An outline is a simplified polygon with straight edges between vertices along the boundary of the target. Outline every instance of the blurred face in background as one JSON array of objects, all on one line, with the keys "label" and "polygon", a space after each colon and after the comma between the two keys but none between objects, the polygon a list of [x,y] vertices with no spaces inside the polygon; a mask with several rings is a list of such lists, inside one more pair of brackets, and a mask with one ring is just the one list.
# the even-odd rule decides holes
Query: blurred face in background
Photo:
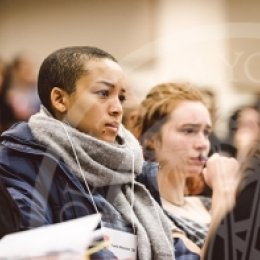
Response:
[{"label": "blurred face in background", "polygon": [[14,68],[13,75],[13,79],[15,87],[26,88],[34,88],[36,84],[37,78],[36,67],[34,63],[30,58],[25,56],[21,56],[17,61],[17,63],[15,67]]},{"label": "blurred face in background", "polygon": [[237,123],[237,129],[235,133],[234,140],[235,145],[238,149],[238,153],[240,153],[240,151],[245,150],[250,147],[251,144],[259,137],[260,131],[260,115],[259,113],[256,109],[248,107],[242,110],[239,114],[238,120]]},{"label": "blurred face in background", "polygon": [[211,132],[212,124],[209,112],[205,106],[201,102],[195,101],[180,101],[170,114],[168,119],[161,129],[160,135],[155,143],[155,149],[156,157],[159,163],[164,166],[166,165],[174,171],[185,175],[186,177],[201,173],[205,163],[199,159],[199,155],[207,156],[210,148],[209,135]]}]

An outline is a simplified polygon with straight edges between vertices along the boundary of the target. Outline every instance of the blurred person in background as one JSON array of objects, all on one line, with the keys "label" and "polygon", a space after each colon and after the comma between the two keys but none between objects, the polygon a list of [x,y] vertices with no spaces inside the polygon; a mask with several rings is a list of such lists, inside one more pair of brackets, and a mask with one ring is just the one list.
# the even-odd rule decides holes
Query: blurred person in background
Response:
[{"label": "blurred person in background", "polygon": [[260,132],[260,114],[256,107],[252,107],[248,106],[240,110],[238,117],[237,123],[237,127],[236,131],[234,135],[234,144],[237,149],[238,153],[237,156],[238,160],[243,161],[249,149],[255,141],[259,136]]},{"label": "blurred person in background", "polygon": [[18,54],[13,60],[8,67],[5,80],[3,86],[3,94],[6,102],[11,108],[14,115],[14,121],[24,121],[28,120],[31,115],[39,111],[40,103],[37,92],[36,83],[35,65],[27,54]]},{"label": "blurred person in background", "polygon": [[4,110],[3,107],[2,102],[3,104],[2,95],[2,88],[5,75],[6,65],[3,59],[0,58],[0,133],[2,132],[4,128],[3,123],[3,113],[4,115],[3,110]]},{"label": "blurred person in background", "polygon": [[239,161],[243,161],[249,149],[254,141],[258,138],[260,131],[260,113],[256,105],[245,105],[240,107],[233,112],[229,119],[229,131],[228,136],[225,142],[233,146],[236,152],[232,156],[236,157]]},{"label": "blurred person in background", "polygon": [[3,59],[0,58],[0,92],[3,84],[3,81],[5,76],[6,70],[6,64]]},{"label": "blurred person in background", "polygon": [[17,205],[2,182],[0,180],[0,212],[1,210],[0,219],[0,239],[4,236],[11,233],[20,231],[21,219],[20,214]]},{"label": "blurred person in background", "polygon": [[9,69],[6,63],[1,59],[0,60],[0,133],[7,129],[15,122],[16,122],[12,107],[11,106],[7,101],[6,95],[7,91],[7,87],[9,83]]},{"label": "blurred person in background", "polygon": [[[238,167],[237,162],[232,158],[225,158],[215,153],[211,158],[207,159],[210,148],[210,144],[209,137],[212,130],[212,123],[211,116],[202,95],[198,89],[187,83],[167,83],[160,84],[151,89],[142,103],[145,107],[145,111],[143,115],[141,129],[141,141],[143,137],[145,142],[149,141],[149,149],[152,154],[152,160],[148,161],[143,168],[143,173],[136,178],[146,186],[154,197],[163,208],[175,225],[190,239],[199,247],[202,248],[206,237],[211,220],[212,214],[208,211],[214,212],[214,208],[223,203],[221,200],[225,200],[226,194],[221,192],[222,186],[219,184],[230,178],[234,186],[229,188],[234,189],[239,181],[239,177],[235,174]],[[211,177],[209,184],[213,189],[212,201],[208,198],[196,196],[187,196],[187,179],[195,176],[202,175],[202,172],[207,172]],[[230,190],[231,197],[234,191]]]}]

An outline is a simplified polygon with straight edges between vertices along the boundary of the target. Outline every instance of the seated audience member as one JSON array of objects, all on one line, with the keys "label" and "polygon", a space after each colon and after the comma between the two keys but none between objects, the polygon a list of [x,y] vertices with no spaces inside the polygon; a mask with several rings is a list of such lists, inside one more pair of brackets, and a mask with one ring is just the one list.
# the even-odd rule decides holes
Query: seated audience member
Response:
[{"label": "seated audience member", "polygon": [[[39,70],[38,83],[38,92],[42,103],[42,107],[40,112],[30,117],[29,121],[17,124],[2,134],[1,139],[0,162],[0,179],[7,187],[12,197],[18,205],[21,216],[20,230],[24,230],[49,224],[57,223],[87,215],[97,213],[101,214],[101,228],[106,227],[110,230],[119,230],[136,243],[137,247],[137,260],[153,260],[182,259],[187,256],[191,259],[199,259],[198,248],[184,236],[177,229],[142,184],[134,180],[135,176],[141,173],[143,164],[142,150],[136,138],[121,125],[122,115],[122,105],[127,94],[127,87],[125,74],[114,57],[102,50],[92,47],[69,47],[55,51],[44,60]],[[106,250],[97,254],[95,259],[115,259],[110,251]]]},{"label": "seated audience member", "polygon": [[36,80],[34,69],[34,65],[31,59],[27,55],[23,54],[18,54],[13,60],[7,68],[7,72],[6,79],[4,83],[5,100],[7,104],[11,107],[13,113],[16,121],[27,121],[31,115],[39,111],[40,101],[37,93]]},{"label": "seated audience member", "polygon": [[[136,124],[140,130],[136,131],[140,132],[142,128],[142,121],[144,118],[143,114],[150,109],[151,104],[155,104],[155,103],[160,101],[161,99],[167,97],[172,91],[174,94],[174,84],[159,84],[158,86],[153,88],[153,90],[149,92],[146,99],[142,101],[139,111],[138,123]],[[200,195],[211,196],[211,191],[206,184],[202,175],[194,175],[186,178],[185,194],[190,195]],[[150,161],[156,161],[155,155],[152,142],[149,140],[152,140],[152,134],[148,131],[142,135],[139,133],[139,137],[141,144],[142,142],[144,156],[145,160]],[[206,91],[206,95],[204,90],[203,94],[203,98],[206,99],[205,103],[210,113],[211,117],[215,118],[216,114],[212,95],[209,95],[210,92]],[[209,154],[210,155],[214,153],[219,151],[219,141],[211,131],[209,138],[211,148]]]},{"label": "seated audience member", "polygon": [[203,259],[208,260],[216,260],[220,259],[227,260],[235,260],[244,259],[251,260],[260,259],[260,218],[259,209],[260,211],[259,202],[260,196],[259,192],[260,188],[260,140],[258,135],[258,140],[253,144],[246,157],[246,158],[242,164],[241,171],[244,177],[236,201],[235,207],[229,212],[223,216],[219,215],[218,222],[216,218],[209,235],[208,243],[206,245]]},{"label": "seated audience member", "polygon": [[[210,207],[210,203],[209,199],[196,196],[185,196],[187,193],[187,179],[202,176],[203,168],[211,176],[218,178],[219,173],[228,179],[232,175],[235,188],[239,179],[236,175],[237,163],[233,158],[225,158],[215,153],[211,158],[207,159],[210,148],[209,136],[212,130],[212,120],[201,93],[194,87],[189,84],[183,83],[164,83],[156,86],[150,90],[142,104],[144,104],[145,110],[142,120],[141,138],[149,143],[149,151],[152,156],[152,161],[148,161],[144,166],[143,173],[137,177],[140,182],[144,183],[156,199],[162,206],[166,213],[171,219],[175,225],[181,229],[192,241],[202,248],[211,220]],[[213,197],[219,192],[219,199],[226,199],[221,194],[221,185],[213,185]],[[212,209],[222,202],[213,200]],[[218,164],[222,167],[211,167]],[[221,182],[221,180],[213,180],[213,182]],[[226,170],[227,165],[232,165]]]}]

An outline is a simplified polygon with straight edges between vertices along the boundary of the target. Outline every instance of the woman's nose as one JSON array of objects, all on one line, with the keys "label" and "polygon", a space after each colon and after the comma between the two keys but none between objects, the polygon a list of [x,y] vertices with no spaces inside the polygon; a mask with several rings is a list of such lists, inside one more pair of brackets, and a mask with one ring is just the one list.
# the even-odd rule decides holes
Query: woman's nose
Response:
[{"label": "woman's nose", "polygon": [[113,115],[121,115],[123,112],[123,110],[121,102],[118,97],[111,99],[111,101],[109,107],[109,113]]},{"label": "woman's nose", "polygon": [[210,148],[209,147],[209,140],[207,135],[206,137],[204,133],[199,133],[196,139],[196,142],[195,143],[197,148],[204,149]]}]

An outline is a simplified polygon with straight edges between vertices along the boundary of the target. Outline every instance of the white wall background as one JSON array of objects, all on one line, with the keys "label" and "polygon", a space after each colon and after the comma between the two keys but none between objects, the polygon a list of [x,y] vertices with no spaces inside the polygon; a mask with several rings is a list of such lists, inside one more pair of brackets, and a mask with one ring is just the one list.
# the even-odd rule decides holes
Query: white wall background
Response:
[{"label": "white wall background", "polygon": [[225,122],[231,111],[237,106],[252,100],[253,96],[249,90],[259,90],[260,48],[259,41],[260,37],[260,17],[257,12],[260,8],[260,1],[254,0],[241,1],[229,0],[211,1],[207,0],[64,0],[0,0],[0,57],[9,60],[20,51],[26,51],[33,55],[38,66],[44,57],[57,48],[70,45],[95,45],[108,51],[118,58],[128,73],[129,79],[137,98],[141,99],[151,86],[159,82],[175,80],[189,81],[210,88],[215,91],[217,95],[219,120],[217,125],[217,129],[220,136],[225,136]]}]

